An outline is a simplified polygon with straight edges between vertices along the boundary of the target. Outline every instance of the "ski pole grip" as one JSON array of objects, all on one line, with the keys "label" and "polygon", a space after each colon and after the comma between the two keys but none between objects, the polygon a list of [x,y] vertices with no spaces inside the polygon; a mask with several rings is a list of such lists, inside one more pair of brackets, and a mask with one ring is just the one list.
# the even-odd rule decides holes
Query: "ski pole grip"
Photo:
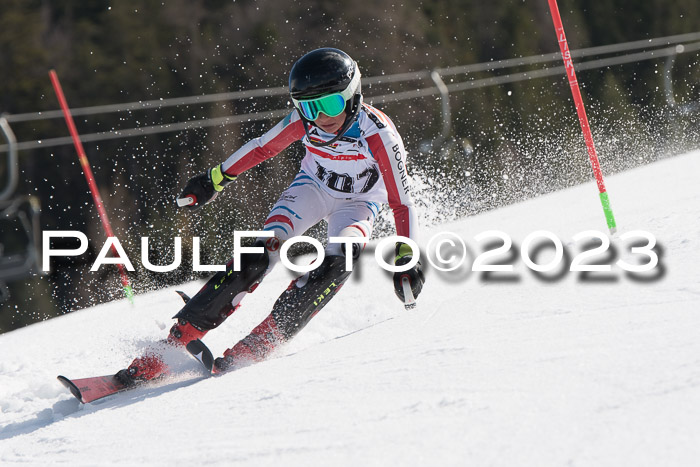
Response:
[{"label": "ski pole grip", "polygon": [[177,204],[179,207],[190,206],[195,204],[195,198],[191,196],[187,196],[182,198],[177,198]]}]

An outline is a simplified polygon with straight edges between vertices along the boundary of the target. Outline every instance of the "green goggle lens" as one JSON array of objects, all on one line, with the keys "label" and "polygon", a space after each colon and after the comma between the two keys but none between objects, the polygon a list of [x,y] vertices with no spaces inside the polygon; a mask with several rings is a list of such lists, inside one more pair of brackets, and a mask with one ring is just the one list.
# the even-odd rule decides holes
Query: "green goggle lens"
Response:
[{"label": "green goggle lens", "polygon": [[345,100],[339,92],[335,94],[328,95],[317,99],[301,101],[297,101],[297,107],[305,118],[311,121],[315,121],[321,112],[330,117],[337,117],[344,111],[346,104]]}]

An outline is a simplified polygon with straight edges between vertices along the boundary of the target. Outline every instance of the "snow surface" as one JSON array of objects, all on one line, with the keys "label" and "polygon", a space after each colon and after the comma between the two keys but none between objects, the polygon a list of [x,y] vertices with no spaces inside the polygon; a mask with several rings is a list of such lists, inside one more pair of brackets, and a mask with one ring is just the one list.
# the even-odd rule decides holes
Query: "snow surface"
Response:
[{"label": "snow surface", "polygon": [[[430,269],[417,310],[407,312],[393,295],[390,277],[366,256],[358,273],[300,335],[268,361],[220,377],[205,379],[193,359],[178,352],[168,356],[180,373],[174,380],[82,406],[54,379],[58,373],[74,378],[114,373],[151,343],[165,336],[181,300],[171,289],[137,296],[135,308],[120,300],[0,335],[0,464],[143,465],[528,465],[619,466],[697,465],[700,454],[700,210],[700,151],[609,177],[608,188],[621,232],[647,230],[658,238],[662,261],[647,280],[636,280],[617,269],[585,281],[570,271],[548,281],[537,279],[517,258],[512,280],[487,280],[472,272],[442,274]],[[570,240],[578,231],[606,230],[594,183],[590,183],[432,229],[425,236],[452,230],[475,247],[474,235],[495,228],[511,235],[517,247],[532,230],[552,230],[574,254],[578,247]],[[225,324],[204,338],[217,355],[249,332],[266,314],[291,277],[279,267]],[[193,283],[181,287],[193,295],[201,285]]]}]

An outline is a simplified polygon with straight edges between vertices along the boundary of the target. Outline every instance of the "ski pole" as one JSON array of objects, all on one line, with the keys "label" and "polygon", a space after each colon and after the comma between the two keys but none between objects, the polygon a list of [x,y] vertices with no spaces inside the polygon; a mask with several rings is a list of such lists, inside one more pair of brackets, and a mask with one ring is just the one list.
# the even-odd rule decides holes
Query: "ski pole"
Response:
[{"label": "ski pole", "polygon": [[[103,227],[108,237],[114,237],[112,229],[92,171],[74,122],[57,75],[55,70],[50,70],[49,75],[55,92],[63,112],[65,120],[72,138],[77,154],[100,218]],[[129,301],[133,304],[133,290],[131,286],[127,275],[122,264],[117,264],[124,292]],[[113,243],[112,248],[113,253],[117,254],[116,249]]]},{"label": "ski pole", "polygon": [[401,280],[402,284],[402,288],[404,293],[404,304],[406,310],[414,309],[417,305],[416,300],[413,294],[408,276],[403,276]]},{"label": "ski pole", "polygon": [[548,0],[551,13],[568,80],[575,104],[578,117],[588,151],[589,158],[599,191],[599,195],[606,219],[607,225],[612,236],[616,231],[616,223],[612,210],[608,194],[606,190],[597,154],[578,83],[576,76],[570,51],[566,38],[563,25],[556,0]]}]

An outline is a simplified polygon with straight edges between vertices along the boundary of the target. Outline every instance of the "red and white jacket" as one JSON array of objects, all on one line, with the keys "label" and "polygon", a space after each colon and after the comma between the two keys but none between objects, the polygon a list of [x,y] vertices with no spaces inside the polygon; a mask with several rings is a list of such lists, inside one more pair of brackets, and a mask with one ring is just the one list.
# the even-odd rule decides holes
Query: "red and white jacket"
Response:
[{"label": "red and white jacket", "polygon": [[[359,199],[384,203],[388,202],[394,214],[397,234],[417,241],[417,218],[409,193],[410,180],[406,170],[406,153],[402,140],[393,123],[383,112],[364,103],[356,121],[341,138],[331,145],[320,147],[312,145],[304,130],[302,121],[295,110],[262,136],[251,140],[230,156],[221,166],[228,175],[236,176],[267,159],[277,155],[295,141],[302,140],[306,150],[301,169],[308,175],[314,177],[328,194],[336,198]],[[335,135],[327,133],[313,126],[309,131],[311,138],[321,143],[332,139]]]}]

